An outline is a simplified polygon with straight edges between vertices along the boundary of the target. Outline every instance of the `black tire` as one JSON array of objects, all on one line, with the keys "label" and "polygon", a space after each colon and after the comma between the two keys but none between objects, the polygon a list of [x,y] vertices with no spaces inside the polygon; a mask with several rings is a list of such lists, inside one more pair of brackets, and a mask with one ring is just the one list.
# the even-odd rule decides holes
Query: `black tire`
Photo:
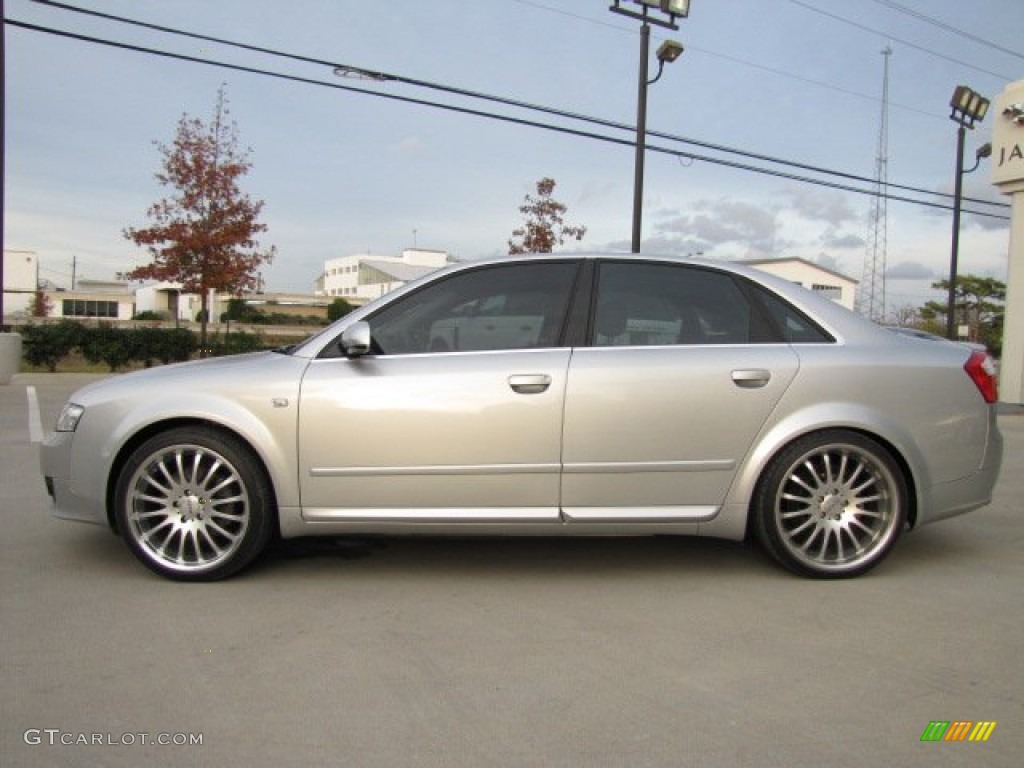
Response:
[{"label": "black tire", "polygon": [[848,578],[863,574],[883,560],[895,544],[906,524],[909,495],[902,469],[884,446],[862,434],[846,430],[827,430],[800,438],[780,452],[768,465],[758,485],[753,502],[754,527],[759,542],[778,562],[798,574],[818,578]]},{"label": "black tire", "polygon": [[149,438],[132,452],[119,473],[114,498],[117,527],[133,554],[151,570],[170,579],[182,581],[212,581],[228,577],[245,567],[264,550],[271,536],[274,519],[274,496],[262,466],[246,443],[229,434],[201,426],[174,428]]}]

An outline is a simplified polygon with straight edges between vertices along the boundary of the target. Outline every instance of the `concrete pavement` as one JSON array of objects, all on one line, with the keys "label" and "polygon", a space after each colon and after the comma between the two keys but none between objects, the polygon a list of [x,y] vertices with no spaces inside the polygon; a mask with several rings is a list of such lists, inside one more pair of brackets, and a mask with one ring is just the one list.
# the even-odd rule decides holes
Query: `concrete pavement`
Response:
[{"label": "concrete pavement", "polygon": [[[1007,458],[992,506],[906,535],[885,563],[865,578],[818,583],[790,576],[757,552],[733,543],[690,539],[519,540],[397,539],[368,544],[300,543],[283,547],[232,581],[206,585],[177,585],[149,574],[106,529],[51,519],[32,438],[28,387],[35,388],[42,426],[48,430],[69,391],[96,376],[20,375],[0,390],[0,512],[6,525],[0,541],[0,765],[21,766],[528,766],[1018,766],[1024,747],[1024,669],[1020,662],[1024,584],[1024,415],[1002,415]],[[931,721],[996,721],[985,743],[921,742]]]}]

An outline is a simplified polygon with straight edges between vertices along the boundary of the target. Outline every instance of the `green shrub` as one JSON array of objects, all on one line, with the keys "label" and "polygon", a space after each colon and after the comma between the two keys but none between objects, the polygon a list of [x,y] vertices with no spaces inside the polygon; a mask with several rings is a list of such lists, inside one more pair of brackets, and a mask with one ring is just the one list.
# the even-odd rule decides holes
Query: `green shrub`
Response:
[{"label": "green shrub", "polygon": [[249,333],[242,331],[222,335],[216,333],[208,341],[208,354],[216,356],[239,354],[257,351],[266,348],[266,343],[261,333]]},{"label": "green shrub", "polygon": [[55,372],[59,361],[80,345],[86,329],[78,322],[65,319],[54,325],[26,325],[21,330],[23,341],[23,358],[30,364],[46,368],[51,372]]},{"label": "green shrub", "polygon": [[158,312],[148,310],[136,313],[133,319],[140,321],[160,321],[168,319],[167,313],[163,312]]},{"label": "green shrub", "polygon": [[83,355],[89,362],[96,363],[102,362],[108,365],[111,373],[126,365],[133,357],[132,331],[123,331],[105,324],[92,328],[86,329],[81,342],[80,348]]},{"label": "green shrub", "polygon": [[353,309],[352,305],[342,298],[336,298],[328,305],[327,312],[328,321],[333,322],[350,313]]},{"label": "green shrub", "polygon": [[184,361],[188,360],[197,347],[197,341],[194,333],[185,328],[163,329],[159,342],[159,351],[156,356],[165,364]]}]

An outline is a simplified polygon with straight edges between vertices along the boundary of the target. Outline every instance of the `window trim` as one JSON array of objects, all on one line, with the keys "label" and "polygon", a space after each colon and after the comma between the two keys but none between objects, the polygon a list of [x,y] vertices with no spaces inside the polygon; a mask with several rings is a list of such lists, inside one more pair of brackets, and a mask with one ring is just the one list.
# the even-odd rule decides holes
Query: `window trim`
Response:
[{"label": "window trim", "polygon": [[[400,357],[449,354],[491,354],[513,352],[524,352],[564,348],[569,337],[568,325],[581,283],[581,275],[587,270],[583,267],[589,260],[576,257],[557,256],[550,258],[538,258],[534,260],[504,263],[496,262],[472,266],[457,270],[437,279],[427,281],[413,290],[387,302],[360,319],[370,324],[372,329],[373,319],[399,302],[416,301],[415,297],[424,291],[432,289],[450,280],[488,270],[505,269],[534,264],[538,265],[569,264],[576,268],[572,277],[566,302],[561,316],[555,345],[550,346],[509,349],[453,351],[444,352],[430,351],[409,352],[388,354],[380,351],[375,342],[372,351],[363,357],[374,359],[388,359]],[[347,358],[341,350],[341,331],[322,348],[315,359],[326,359]]]},{"label": "window trim", "polygon": [[[721,346],[759,346],[768,343],[786,343],[784,342],[754,342],[686,344],[632,345],[616,347],[595,344],[595,336],[597,305],[601,290],[601,274],[605,266],[628,266],[639,265],[680,269],[716,275],[731,281],[743,298],[751,307],[751,311],[757,313],[762,325],[765,325],[764,311],[760,303],[754,304],[743,284],[744,278],[731,272],[700,264],[652,259],[603,259],[598,262],[594,271],[590,308],[585,337],[585,343],[580,346],[595,349],[619,349],[685,348]],[[778,337],[778,329],[772,318],[768,317],[768,326]]]},{"label": "window trim", "polygon": [[[765,346],[773,344],[796,345],[815,343],[837,343],[834,336],[791,302],[748,276],[702,264],[652,259],[602,259],[594,261],[588,316],[582,342],[579,346],[596,349],[621,349],[727,346]],[[636,265],[665,267],[710,273],[730,280],[749,305],[751,313],[751,323],[765,330],[769,338],[763,341],[752,341],[729,343],[642,345],[634,345],[619,347],[607,347],[595,343],[597,305],[601,290],[601,274],[605,266],[611,265],[626,266]],[[823,340],[810,342],[793,341],[779,324],[767,304],[766,292],[783,304],[798,318],[821,335]]]},{"label": "window trim", "polygon": [[[775,332],[781,343],[792,345],[819,344],[833,344],[837,343],[835,336],[790,301],[767,287],[748,278],[742,277],[742,281],[751,295],[752,300]],[[770,295],[776,300],[782,303],[804,323],[817,331],[824,338],[814,341],[795,341],[789,338],[785,330],[780,327],[766,302],[765,293]]]}]

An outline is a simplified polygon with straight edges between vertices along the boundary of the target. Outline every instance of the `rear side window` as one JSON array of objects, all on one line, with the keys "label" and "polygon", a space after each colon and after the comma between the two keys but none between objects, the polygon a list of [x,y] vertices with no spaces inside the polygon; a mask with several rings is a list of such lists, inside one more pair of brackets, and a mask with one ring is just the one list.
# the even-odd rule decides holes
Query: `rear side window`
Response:
[{"label": "rear side window", "polygon": [[775,335],[766,327],[764,314],[753,307],[747,295],[731,275],[697,267],[666,264],[627,262],[611,262],[601,264],[590,341],[593,346],[704,345],[763,343]]},{"label": "rear side window", "polygon": [[782,335],[784,341],[797,344],[802,343],[834,343],[835,339],[804,315],[775,294],[760,286],[752,286],[762,304]]}]

